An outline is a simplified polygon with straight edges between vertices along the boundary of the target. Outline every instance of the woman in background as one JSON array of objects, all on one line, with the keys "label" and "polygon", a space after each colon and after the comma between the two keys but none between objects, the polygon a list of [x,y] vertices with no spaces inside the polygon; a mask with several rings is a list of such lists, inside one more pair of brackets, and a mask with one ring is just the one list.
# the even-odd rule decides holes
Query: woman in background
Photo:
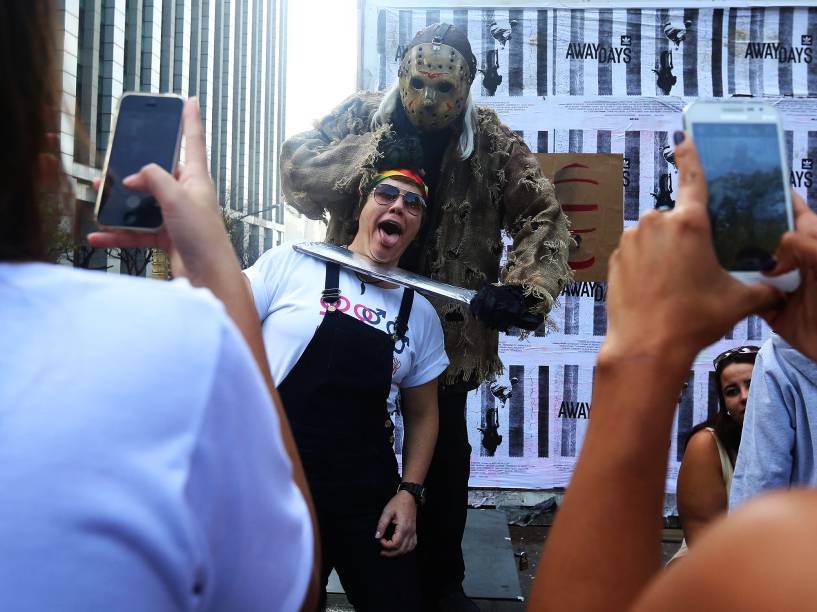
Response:
[{"label": "woman in background", "polygon": [[759,347],[749,345],[730,349],[717,356],[713,362],[718,391],[719,409],[716,415],[708,420],[695,426],[690,433],[679,473],[677,487],[677,504],[685,539],[672,561],[685,555],[702,530],[714,519],[727,511],[732,476],[740,442],[743,420],[754,364]]}]

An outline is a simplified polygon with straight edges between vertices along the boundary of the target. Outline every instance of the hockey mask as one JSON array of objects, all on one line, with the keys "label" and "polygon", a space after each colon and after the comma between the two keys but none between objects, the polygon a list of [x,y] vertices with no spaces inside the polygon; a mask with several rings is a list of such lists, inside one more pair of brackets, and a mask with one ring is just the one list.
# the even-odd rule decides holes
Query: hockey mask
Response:
[{"label": "hockey mask", "polygon": [[[422,131],[436,131],[448,126],[461,116],[468,97],[470,85],[473,80],[475,62],[466,38],[457,30],[446,24],[428,27],[419,33],[403,56],[398,72],[401,101],[411,123]],[[470,56],[470,60],[457,48],[442,42],[448,36]],[[458,38],[463,37],[465,48]]]}]

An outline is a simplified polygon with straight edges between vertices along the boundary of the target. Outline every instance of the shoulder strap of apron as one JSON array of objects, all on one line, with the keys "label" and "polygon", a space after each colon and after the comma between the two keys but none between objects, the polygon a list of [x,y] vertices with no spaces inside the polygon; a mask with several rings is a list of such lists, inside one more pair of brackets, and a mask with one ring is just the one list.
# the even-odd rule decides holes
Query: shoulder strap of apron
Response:
[{"label": "shoulder strap of apron", "polygon": [[392,339],[395,343],[403,339],[408,330],[408,323],[413,303],[414,293],[413,289],[406,288],[404,290],[398,315],[395,322],[395,330]]},{"label": "shoulder strap of apron", "polygon": [[[335,262],[326,262],[325,288],[322,292],[322,299],[329,307],[334,307],[340,299],[339,278],[340,265]],[[413,304],[414,294],[414,289],[404,289],[400,307],[395,323],[395,332],[391,338],[395,343],[404,338],[408,330],[408,322]]]},{"label": "shoulder strap of apron", "polygon": [[322,292],[322,300],[328,305],[334,307],[340,299],[339,278],[340,265],[334,262],[326,262],[325,288]]}]

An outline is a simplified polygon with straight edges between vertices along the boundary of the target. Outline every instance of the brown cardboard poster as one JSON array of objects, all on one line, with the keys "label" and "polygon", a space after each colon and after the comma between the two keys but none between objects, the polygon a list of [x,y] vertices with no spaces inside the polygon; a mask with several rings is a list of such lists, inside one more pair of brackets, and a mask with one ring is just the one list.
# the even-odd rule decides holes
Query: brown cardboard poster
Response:
[{"label": "brown cardboard poster", "polygon": [[623,155],[604,153],[569,153],[565,154],[536,154],[544,174],[553,182],[558,200],[571,222],[570,230],[579,246],[572,248],[569,254],[569,263],[576,281],[605,281],[607,277],[608,259],[619,242],[623,229]]}]

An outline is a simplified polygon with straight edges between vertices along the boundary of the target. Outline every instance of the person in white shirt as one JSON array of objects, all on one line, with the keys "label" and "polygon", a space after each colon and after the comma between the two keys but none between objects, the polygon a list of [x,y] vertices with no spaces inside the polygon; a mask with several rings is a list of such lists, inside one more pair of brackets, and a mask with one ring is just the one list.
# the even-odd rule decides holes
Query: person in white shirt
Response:
[{"label": "person in white shirt", "polygon": [[298,610],[304,599],[313,561],[312,529],[304,500],[293,481],[277,418],[263,380],[243,339],[221,304],[207,290],[191,288],[184,280],[163,283],[45,264],[1,262],[0,267],[0,316],[4,322],[0,341],[0,486],[4,497],[0,509],[0,607],[4,610],[264,610],[274,601],[276,610]]},{"label": "person in white shirt", "polygon": [[45,264],[53,219],[42,192],[67,183],[59,164],[55,138],[46,137],[52,112],[60,107],[54,67],[53,3],[49,0],[0,4],[0,39],[10,45],[0,60],[3,72],[14,85],[0,99],[0,112],[9,125],[0,157],[0,398],[0,542],[0,609],[13,612],[76,611],[287,610],[313,609],[315,597],[315,547],[309,497],[287,425],[272,398],[260,331],[217,207],[214,189],[207,173],[203,137],[195,99],[187,102],[184,116],[187,162],[177,179],[152,164],[127,181],[130,186],[157,196],[166,224],[159,234],[98,234],[90,237],[94,246],[160,246],[170,253],[175,274],[186,277],[167,284]]},{"label": "person in white shirt", "polygon": [[[417,507],[424,501],[424,480],[437,437],[437,377],[448,365],[439,318],[430,303],[414,291],[372,279],[294,251],[289,244],[267,251],[246,273],[262,324],[270,367],[291,426],[315,502],[323,554],[323,584],[335,567],[349,599],[358,611],[401,611],[422,609],[415,556]],[[348,248],[381,264],[394,267],[422,224],[427,191],[420,176],[410,169],[382,171],[363,191],[356,236]],[[393,449],[393,427],[388,410],[399,390],[405,427],[402,481]]]}]

